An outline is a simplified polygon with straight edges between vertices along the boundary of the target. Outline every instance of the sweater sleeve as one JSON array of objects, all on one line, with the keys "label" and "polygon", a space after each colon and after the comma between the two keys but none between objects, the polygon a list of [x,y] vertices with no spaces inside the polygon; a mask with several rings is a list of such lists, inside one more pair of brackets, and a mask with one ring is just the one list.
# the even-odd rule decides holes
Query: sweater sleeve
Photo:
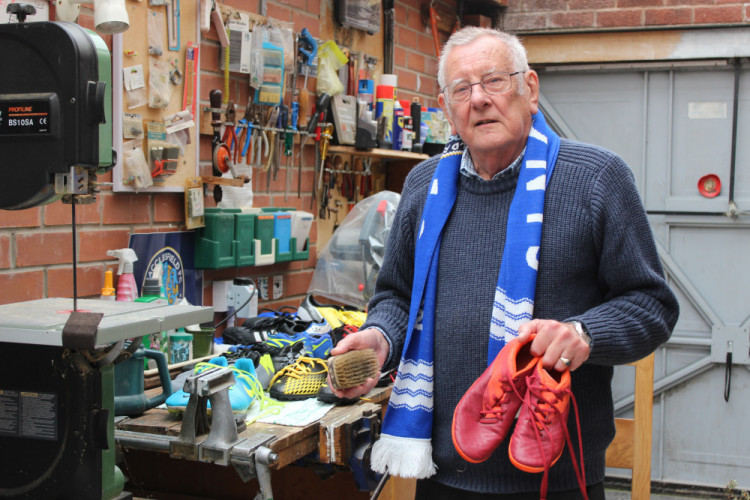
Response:
[{"label": "sweater sleeve", "polygon": [[417,165],[407,176],[392,227],[387,241],[384,259],[376,281],[375,293],[369,302],[367,319],[360,329],[375,327],[381,330],[386,336],[391,348],[383,370],[396,368],[401,357],[408,324],[414,266],[415,232],[421,218],[421,210],[427,194],[427,187],[438,160],[434,158]]},{"label": "sweater sleeve", "polygon": [[592,186],[590,201],[591,230],[599,258],[598,279],[604,298],[604,302],[569,320],[577,319],[585,325],[593,340],[590,362],[607,365],[628,363],[644,357],[668,340],[677,320],[679,307],[677,300],[666,282],[650,225],[630,168],[618,156],[612,156],[609,162],[600,172]]}]

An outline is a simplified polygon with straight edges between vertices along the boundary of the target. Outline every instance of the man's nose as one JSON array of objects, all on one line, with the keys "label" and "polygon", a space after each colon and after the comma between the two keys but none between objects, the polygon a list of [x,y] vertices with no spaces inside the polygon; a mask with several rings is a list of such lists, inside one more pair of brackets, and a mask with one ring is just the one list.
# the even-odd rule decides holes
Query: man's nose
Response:
[{"label": "man's nose", "polygon": [[472,91],[470,96],[470,100],[472,105],[481,106],[485,105],[490,102],[490,97],[484,90],[481,85],[482,84],[477,83],[472,86]]}]

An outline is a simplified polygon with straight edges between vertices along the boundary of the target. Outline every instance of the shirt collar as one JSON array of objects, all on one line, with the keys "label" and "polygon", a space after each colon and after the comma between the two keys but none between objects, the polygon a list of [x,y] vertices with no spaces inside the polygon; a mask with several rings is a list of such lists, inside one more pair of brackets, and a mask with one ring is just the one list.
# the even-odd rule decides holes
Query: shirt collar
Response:
[{"label": "shirt collar", "polygon": [[[475,178],[484,180],[477,172],[470,155],[468,148],[465,148],[462,155],[460,167],[460,173],[470,178]],[[496,179],[505,174],[514,170],[521,162],[525,152],[525,147],[518,157],[505,169],[499,172],[492,177]]]}]

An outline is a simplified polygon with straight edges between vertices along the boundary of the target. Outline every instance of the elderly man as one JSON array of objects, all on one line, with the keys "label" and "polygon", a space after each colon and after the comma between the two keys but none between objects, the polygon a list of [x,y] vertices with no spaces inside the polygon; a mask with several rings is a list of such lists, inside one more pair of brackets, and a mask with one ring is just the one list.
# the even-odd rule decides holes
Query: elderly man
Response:
[{"label": "elderly man", "polygon": [[[373,468],[399,476],[418,478],[417,499],[536,498],[549,489],[549,498],[604,498],[605,451],[614,434],[611,382],[613,367],[648,355],[668,339],[679,315],[677,301],[665,281],[650,227],[630,169],[619,156],[602,148],[559,138],[546,124],[539,107],[539,78],[528,66],[525,50],[517,38],[500,31],[469,27],[454,33],[443,48],[439,63],[440,102],[455,134],[443,153],[416,166],[406,180],[366,322],[358,333],[346,337],[330,354],[365,348],[374,348],[383,369],[399,367],[381,435],[373,451]],[[529,378],[501,375],[521,362],[522,355],[532,360]],[[583,444],[573,439],[576,460],[563,450],[566,415],[569,434],[576,439],[579,422]],[[340,398],[365,394],[377,381],[369,378],[363,385],[335,392]],[[542,465],[526,465],[527,453],[538,455]],[[571,391],[579,412],[568,412],[567,401]],[[548,431],[557,441],[552,452],[545,442]],[[503,416],[505,401],[516,401],[509,416]],[[504,346],[517,348],[510,362]],[[526,398],[539,385],[542,396]],[[498,430],[503,417],[508,429]]]}]

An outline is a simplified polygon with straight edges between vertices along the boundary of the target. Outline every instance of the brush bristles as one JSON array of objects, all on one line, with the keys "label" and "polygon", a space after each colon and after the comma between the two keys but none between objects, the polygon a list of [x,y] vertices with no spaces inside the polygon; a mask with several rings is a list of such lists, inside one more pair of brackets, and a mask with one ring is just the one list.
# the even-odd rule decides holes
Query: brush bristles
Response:
[{"label": "brush bristles", "polygon": [[328,363],[330,377],[333,388],[338,389],[346,389],[360,385],[365,382],[368,378],[377,376],[379,370],[379,366],[376,354],[373,349],[363,349],[351,351],[329,358]]}]

